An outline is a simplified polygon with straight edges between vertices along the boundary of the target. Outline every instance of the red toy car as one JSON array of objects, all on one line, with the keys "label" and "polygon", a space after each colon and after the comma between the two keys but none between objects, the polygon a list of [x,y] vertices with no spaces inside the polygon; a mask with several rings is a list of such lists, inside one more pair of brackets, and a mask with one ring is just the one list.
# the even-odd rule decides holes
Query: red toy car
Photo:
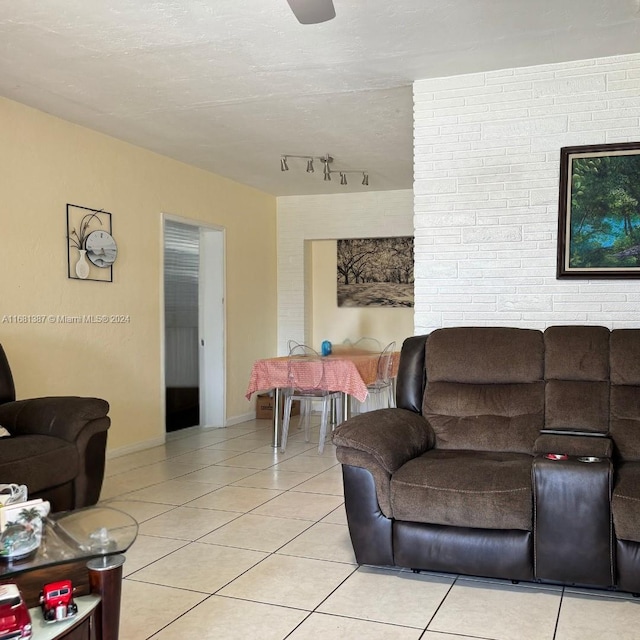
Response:
[{"label": "red toy car", "polygon": [[32,625],[29,612],[18,588],[16,584],[4,584],[0,586],[0,640],[5,639],[27,639],[32,637]]},{"label": "red toy car", "polygon": [[40,603],[45,622],[54,622],[68,619],[76,615],[78,610],[73,598],[73,590],[71,580],[64,580],[45,584],[40,595]]}]

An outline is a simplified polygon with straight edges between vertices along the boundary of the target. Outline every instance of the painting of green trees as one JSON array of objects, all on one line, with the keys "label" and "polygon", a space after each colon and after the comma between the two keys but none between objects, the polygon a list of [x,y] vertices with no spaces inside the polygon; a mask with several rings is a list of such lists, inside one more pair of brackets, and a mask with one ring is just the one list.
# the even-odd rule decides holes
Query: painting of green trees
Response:
[{"label": "painting of green trees", "polygon": [[570,236],[568,266],[575,269],[591,268],[602,269],[612,268],[617,269],[640,267],[640,155],[635,154],[605,155],[573,158],[571,165],[569,203],[570,214],[569,227]]}]

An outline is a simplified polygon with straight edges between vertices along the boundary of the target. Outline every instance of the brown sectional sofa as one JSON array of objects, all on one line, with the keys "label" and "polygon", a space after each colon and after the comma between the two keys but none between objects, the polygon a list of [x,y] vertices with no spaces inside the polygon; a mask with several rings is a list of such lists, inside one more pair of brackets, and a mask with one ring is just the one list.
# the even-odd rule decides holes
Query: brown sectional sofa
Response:
[{"label": "brown sectional sofa", "polygon": [[[387,565],[509,579],[580,585],[640,592],[640,329],[612,330],[595,326],[553,326],[544,331],[495,327],[466,327],[438,329],[429,335],[408,338],[403,344],[397,383],[397,407],[358,415],[337,427],[333,437],[343,469],[345,502],[351,538],[359,564]],[[561,454],[563,459],[551,459],[550,454]]]},{"label": "brown sectional sofa", "polygon": [[5,352],[0,344],[0,425],[12,435],[0,438],[0,483],[26,484],[30,498],[42,498],[50,501],[52,511],[64,511],[93,505],[98,501],[104,476],[107,433],[111,421],[108,416],[109,404],[103,399],[70,396],[33,398],[16,401],[14,382]]}]

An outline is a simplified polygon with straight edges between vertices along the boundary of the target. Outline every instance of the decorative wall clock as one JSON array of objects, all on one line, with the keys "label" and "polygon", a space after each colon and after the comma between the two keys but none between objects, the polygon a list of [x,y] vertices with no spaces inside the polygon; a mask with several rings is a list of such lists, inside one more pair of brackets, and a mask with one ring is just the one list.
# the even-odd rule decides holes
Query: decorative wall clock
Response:
[{"label": "decorative wall clock", "polygon": [[85,244],[88,259],[96,266],[100,268],[105,268],[109,267],[115,262],[117,255],[117,245],[114,239],[109,232],[102,230],[97,230],[90,233],[87,237]]}]

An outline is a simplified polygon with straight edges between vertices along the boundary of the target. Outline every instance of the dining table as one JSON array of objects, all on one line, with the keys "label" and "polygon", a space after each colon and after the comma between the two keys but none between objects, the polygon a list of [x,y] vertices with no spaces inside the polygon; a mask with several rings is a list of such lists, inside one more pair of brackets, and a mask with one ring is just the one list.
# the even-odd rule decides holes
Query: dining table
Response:
[{"label": "dining table", "polygon": [[[368,393],[368,386],[377,380],[380,353],[356,349],[342,349],[334,353],[322,357],[324,371],[322,389],[328,391],[338,391],[343,394],[343,411],[342,420],[348,419],[349,415],[348,395],[361,402],[366,400]],[[304,379],[306,369],[310,380],[314,378],[313,366],[314,358],[299,356],[281,356],[269,358],[258,359],[253,364],[246,396],[248,400],[257,391],[274,391],[273,429],[273,447],[279,447],[282,421],[282,391],[290,387],[289,379],[292,367],[296,369],[296,379]],[[399,352],[393,352],[392,357],[391,378],[396,379],[399,361]]]}]

